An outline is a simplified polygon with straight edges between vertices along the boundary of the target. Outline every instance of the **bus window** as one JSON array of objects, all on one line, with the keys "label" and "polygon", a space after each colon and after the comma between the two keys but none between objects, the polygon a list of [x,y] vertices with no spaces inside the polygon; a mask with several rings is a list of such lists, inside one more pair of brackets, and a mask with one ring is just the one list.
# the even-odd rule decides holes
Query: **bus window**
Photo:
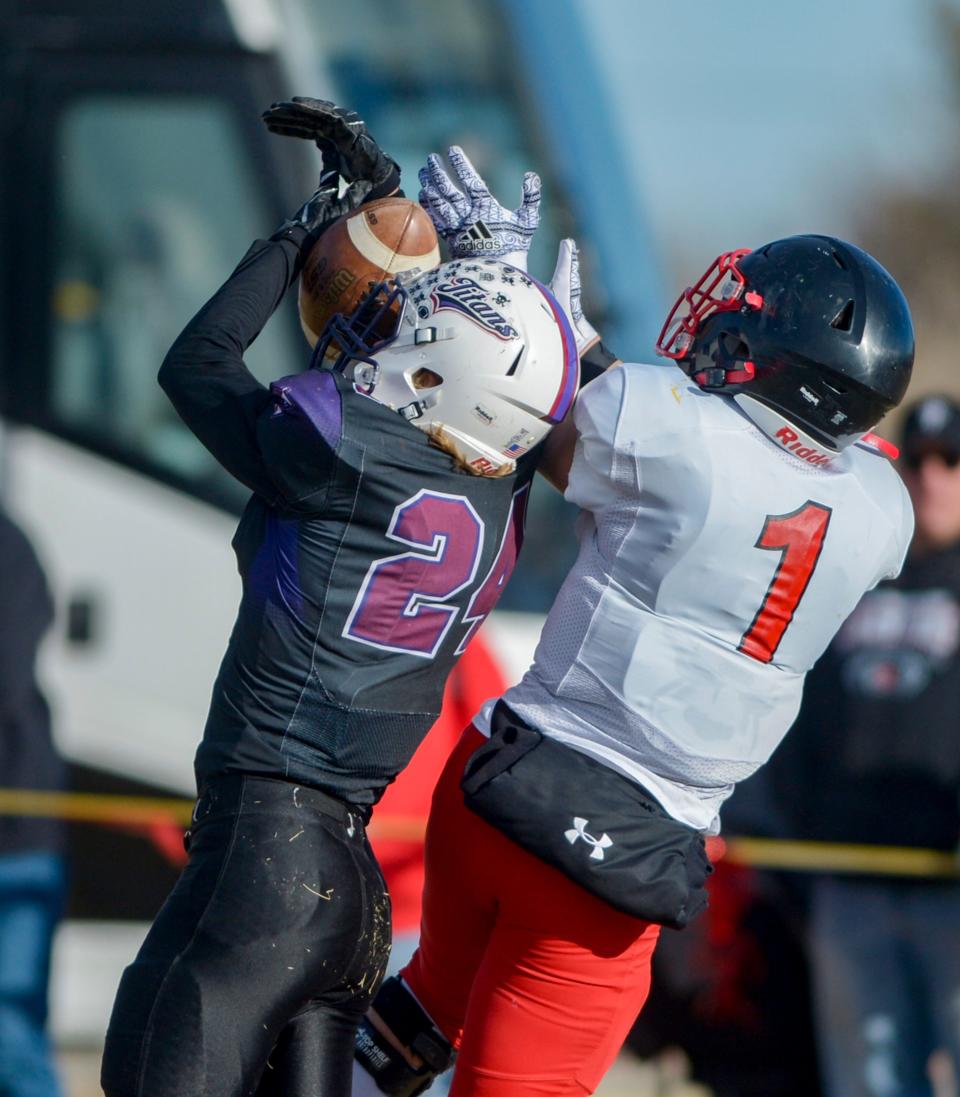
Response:
[{"label": "bus window", "polygon": [[335,80],[341,100],[361,112],[380,141],[402,165],[405,190],[413,198],[418,191],[417,171],[431,151],[443,153],[451,142],[462,145],[495,194],[511,208],[520,202],[520,181],[525,170],[536,169],[543,179],[545,191],[541,228],[534,243],[530,269],[539,277],[549,277],[554,265],[556,242],[570,231],[571,220],[567,203],[538,135],[538,127],[525,93],[514,76],[516,58],[507,39],[509,31],[494,4],[477,4],[471,0],[355,0],[350,19],[331,19],[325,5],[303,5],[325,50],[325,65]]},{"label": "bus window", "polygon": [[[576,235],[566,198],[555,175],[534,109],[516,75],[518,61],[497,5],[466,0],[354,0],[349,19],[331,18],[329,4],[306,3],[303,8],[323,46],[325,70],[335,79],[339,99],[359,111],[381,143],[401,164],[405,192],[413,198],[418,192],[417,172],[430,152],[444,153],[450,143],[461,144],[494,193],[506,206],[519,205],[522,173],[533,168],[541,175],[544,189],[541,224],[531,250],[530,269],[535,276],[549,279],[556,259],[556,246],[563,236]],[[539,482],[534,486],[527,518],[526,549],[499,604],[504,609],[545,612],[575,558],[574,509],[551,488]],[[603,316],[597,305],[598,287],[588,276],[593,258],[587,241],[579,241],[588,279],[590,317],[603,330]]]},{"label": "bus window", "polygon": [[[173,338],[234,267],[248,241],[271,231],[273,215],[264,204],[229,106],[212,98],[103,95],[79,100],[64,113],[59,133],[56,246],[53,274],[51,408],[54,418],[73,431],[93,436],[187,483],[225,488],[239,500],[246,490],[219,482],[230,480],[181,422],[156,382],[157,370]],[[269,324],[247,354],[247,364],[264,381],[303,368],[307,353],[292,324]]]}]

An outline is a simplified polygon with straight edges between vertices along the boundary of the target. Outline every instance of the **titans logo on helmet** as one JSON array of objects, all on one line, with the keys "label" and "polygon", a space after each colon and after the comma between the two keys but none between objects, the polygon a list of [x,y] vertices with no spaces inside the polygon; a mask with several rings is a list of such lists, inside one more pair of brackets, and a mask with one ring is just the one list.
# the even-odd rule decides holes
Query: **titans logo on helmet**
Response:
[{"label": "titans logo on helmet", "polygon": [[517,330],[490,303],[487,293],[477,282],[465,277],[454,277],[446,281],[439,283],[431,292],[435,312],[444,309],[452,309],[462,313],[479,325],[503,340],[508,340],[518,336]]}]

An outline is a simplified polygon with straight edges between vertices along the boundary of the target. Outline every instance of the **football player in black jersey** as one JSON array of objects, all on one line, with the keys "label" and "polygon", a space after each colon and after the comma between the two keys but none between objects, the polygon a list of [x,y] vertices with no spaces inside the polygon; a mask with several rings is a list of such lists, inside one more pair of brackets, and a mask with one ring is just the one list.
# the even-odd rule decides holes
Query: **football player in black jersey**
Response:
[{"label": "football player in black jersey", "polygon": [[[365,201],[395,192],[400,174],[354,115],[313,99],[282,106],[324,149],[330,170],[306,205],[269,240],[255,242],[225,284],[188,324],[161,365],[160,383],[197,437],[252,493],[233,541],[244,588],[240,609],[216,683],[196,766],[198,798],[189,837],[189,862],[121,982],[107,1036],[101,1081],[107,1097],[239,1097],[247,1094],[324,1097],[349,1093],[354,1031],[379,984],[390,946],[389,900],[363,830],[373,805],[437,718],[447,673],[500,594],[519,552],[528,489],[544,437],[570,408],[579,378],[575,336],[552,294],[522,272],[495,259],[449,263],[405,285],[378,286],[351,317],[333,318],[306,372],[263,386],[246,369],[242,356],[295,280],[313,240],[337,217]],[[338,197],[339,174],[351,186]]]}]

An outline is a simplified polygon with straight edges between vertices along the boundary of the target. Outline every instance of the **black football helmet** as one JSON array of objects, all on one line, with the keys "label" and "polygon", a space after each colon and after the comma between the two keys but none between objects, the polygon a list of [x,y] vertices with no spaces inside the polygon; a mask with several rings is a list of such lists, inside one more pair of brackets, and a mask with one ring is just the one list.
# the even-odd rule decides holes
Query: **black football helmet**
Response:
[{"label": "black football helmet", "polygon": [[910,378],[914,355],[914,332],[906,297],[888,272],[864,250],[829,236],[803,235],[777,240],[754,251],[743,249],[721,255],[694,287],[685,290],[671,311],[658,339],[657,352],[671,358],[705,390],[749,396],[770,407],[830,449],[841,449],[859,438],[902,400]]}]

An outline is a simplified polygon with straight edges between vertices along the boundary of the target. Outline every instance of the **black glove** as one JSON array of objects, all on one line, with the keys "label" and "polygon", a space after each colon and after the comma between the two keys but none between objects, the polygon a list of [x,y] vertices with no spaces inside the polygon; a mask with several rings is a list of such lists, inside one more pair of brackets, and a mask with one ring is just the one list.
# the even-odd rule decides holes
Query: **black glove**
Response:
[{"label": "black glove", "polygon": [[371,186],[369,180],[359,179],[352,183],[343,195],[339,197],[339,180],[337,171],[325,170],[321,176],[318,188],[299,210],[290,217],[270,239],[276,241],[288,238],[299,247],[301,259],[304,259],[322,233],[344,214],[356,209],[369,197]]},{"label": "black glove", "polygon": [[394,160],[385,154],[367,130],[363,121],[356,113],[337,106],[333,102],[303,97],[295,97],[289,101],[275,103],[261,116],[272,133],[314,141],[324,155],[324,165],[334,167],[345,181],[369,180],[371,186],[367,201],[388,196],[398,192],[401,170]]}]

